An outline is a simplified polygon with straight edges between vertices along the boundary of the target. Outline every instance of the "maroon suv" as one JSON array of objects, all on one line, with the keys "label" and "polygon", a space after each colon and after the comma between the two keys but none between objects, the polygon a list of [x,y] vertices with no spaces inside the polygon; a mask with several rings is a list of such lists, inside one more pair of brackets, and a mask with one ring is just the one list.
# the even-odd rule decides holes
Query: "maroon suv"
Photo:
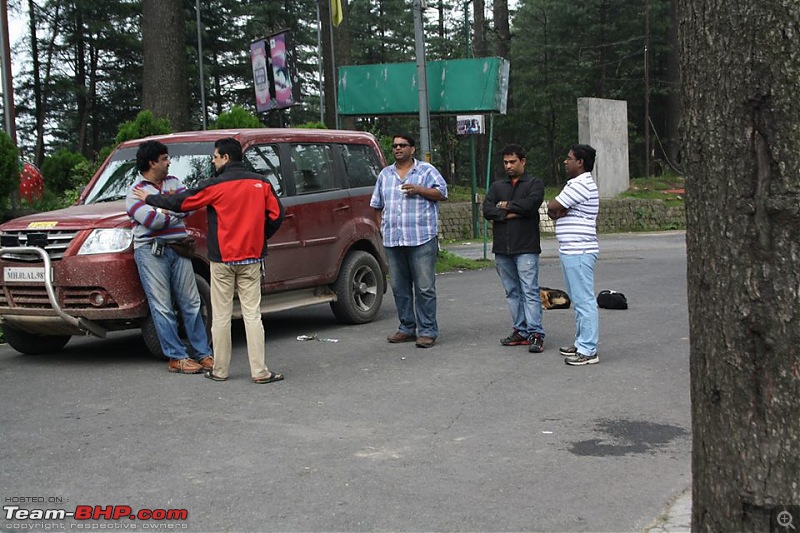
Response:
[{"label": "maroon suv", "polygon": [[[141,328],[147,346],[156,355],[162,354],[133,258],[131,223],[125,211],[125,194],[137,177],[135,151],[142,140],[158,140],[168,146],[171,160],[170,174],[180,177],[188,187],[212,175],[211,156],[216,139],[235,136],[243,145],[245,165],[269,179],[287,211],[281,229],[270,239],[266,278],[263,283],[262,311],[266,313],[327,302],[341,322],[356,324],[372,321],[380,309],[386,287],[387,267],[375,211],[369,207],[370,194],[385,160],[372,134],[351,131],[296,129],[245,129],[178,133],[125,142],[117,147],[94,176],[74,207],[18,218],[0,226],[0,322],[7,342],[19,352],[35,354],[60,350],[72,335],[104,336],[108,331]],[[197,244],[193,263],[207,324],[210,320],[209,264],[206,255],[206,211],[200,210],[185,220]],[[237,305],[233,316],[241,317]]]}]

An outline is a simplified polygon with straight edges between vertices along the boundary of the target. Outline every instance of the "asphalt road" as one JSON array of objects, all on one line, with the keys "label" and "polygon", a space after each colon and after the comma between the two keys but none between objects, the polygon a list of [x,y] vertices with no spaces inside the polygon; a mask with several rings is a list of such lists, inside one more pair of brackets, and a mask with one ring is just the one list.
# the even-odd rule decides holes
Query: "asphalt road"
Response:
[{"label": "asphalt road", "polygon": [[[570,343],[575,329],[572,310],[545,310],[546,352],[530,355],[524,347],[501,348],[499,340],[511,331],[499,279],[493,269],[444,274],[437,279],[441,336],[436,347],[424,351],[411,344],[389,345],[384,338],[396,329],[396,317],[390,293],[377,321],[363,326],[338,326],[327,306],[266,316],[269,368],[286,373],[286,381],[258,386],[250,383],[242,323],[234,324],[234,354],[230,382],[216,383],[196,375],[168,374],[166,364],[149,357],[137,333],[117,334],[107,340],[73,339],[60,354],[23,356],[6,346],[0,347],[0,494],[4,507],[0,530],[139,529],[170,528],[191,531],[640,531],[655,520],[669,500],[690,485],[690,413],[684,233],[603,235],[595,291],[608,288],[627,294],[629,311],[601,310],[600,365],[566,367],[556,348]],[[186,521],[14,519],[9,507],[70,511],[81,505],[187,510]],[[554,241],[545,241],[539,283],[556,288],[564,288]],[[482,255],[481,245],[449,247],[466,255]],[[298,335],[313,335],[338,341],[298,341]]]}]

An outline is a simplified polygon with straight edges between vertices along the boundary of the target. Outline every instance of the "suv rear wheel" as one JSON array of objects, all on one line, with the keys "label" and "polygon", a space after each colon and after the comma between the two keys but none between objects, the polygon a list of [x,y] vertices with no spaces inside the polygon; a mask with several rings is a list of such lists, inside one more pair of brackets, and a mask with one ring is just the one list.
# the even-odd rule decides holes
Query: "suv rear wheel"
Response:
[{"label": "suv rear wheel", "polygon": [[386,278],[377,260],[368,252],[357,250],[348,253],[343,261],[338,278],[334,284],[334,290],[337,295],[337,301],[330,304],[334,314],[339,321],[349,324],[360,324],[372,321],[380,310],[385,289]]},{"label": "suv rear wheel", "polygon": [[[210,344],[211,340],[210,327],[211,329],[211,300],[209,283],[199,274],[195,274],[195,278],[201,302],[200,307],[200,313],[204,320],[206,326],[206,330]],[[141,327],[142,336],[145,344],[148,350],[154,356],[160,359],[167,359],[163,353],[155,326],[151,315],[148,315]],[[180,316],[178,313],[178,325],[180,338],[186,343],[186,337]]]},{"label": "suv rear wheel", "polygon": [[71,337],[67,335],[50,336],[33,334],[7,325],[3,325],[2,329],[6,342],[17,351],[25,354],[34,355],[38,355],[60,351],[67,343]]}]

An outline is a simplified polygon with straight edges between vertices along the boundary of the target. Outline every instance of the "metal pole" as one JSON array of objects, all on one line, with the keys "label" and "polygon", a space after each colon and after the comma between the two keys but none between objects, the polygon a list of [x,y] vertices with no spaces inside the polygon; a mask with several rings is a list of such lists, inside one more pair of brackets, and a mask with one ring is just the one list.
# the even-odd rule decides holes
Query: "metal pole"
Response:
[{"label": "metal pole", "polygon": [[2,70],[2,83],[4,111],[4,129],[16,146],[17,142],[15,120],[15,110],[13,94],[13,81],[10,54],[7,0],[0,0],[0,52],[2,57],[0,57],[0,70]]},{"label": "metal pole", "polygon": [[[478,234],[478,227],[477,178],[475,134],[470,134],[470,141],[469,145],[470,153],[471,182],[472,214],[473,238],[477,238]],[[472,0],[463,1],[464,15],[465,51],[465,57],[470,57],[469,21],[468,14],[468,9],[469,5]]]},{"label": "metal pole", "polygon": [[339,121],[338,106],[337,97],[338,99],[337,90],[337,74],[335,57],[334,36],[334,27],[332,23],[332,5],[330,1],[328,2],[329,10],[329,21],[331,21],[330,32],[330,47],[331,53],[332,83],[333,99],[334,113],[334,125],[335,129],[339,129],[340,126]]},{"label": "metal pole", "polygon": [[467,0],[463,2],[464,14],[464,22],[465,44],[465,57],[467,58],[471,57],[470,42],[469,35],[469,29],[468,8],[472,0]]},{"label": "metal pole", "polygon": [[[489,146],[487,158],[487,168],[485,188],[485,194],[488,194],[491,180],[491,169],[492,161],[493,143],[494,113],[490,114],[489,139]],[[484,260],[488,259],[487,254],[488,226],[488,221],[484,218],[483,247],[483,258]]]},{"label": "metal pole", "polygon": [[322,47],[322,23],[320,11],[319,0],[316,4],[317,20],[318,24],[317,33],[317,50],[319,61],[319,81],[320,103],[320,123],[325,124],[324,113],[324,63]]},{"label": "metal pole", "polygon": [[649,67],[649,58],[650,18],[650,7],[649,0],[645,0],[645,34],[644,57],[644,73],[645,95],[645,122],[644,126],[645,130],[645,177],[650,177],[651,154],[650,153],[650,90]]},{"label": "metal pole", "polygon": [[426,69],[425,50],[422,12],[425,6],[423,0],[414,0],[413,7],[415,34],[415,42],[418,88],[419,100],[420,140],[420,145],[424,161],[431,162],[430,118]]},{"label": "metal pole", "polygon": [[207,111],[205,95],[205,88],[203,58],[202,35],[202,31],[200,11],[200,0],[196,0],[197,35],[198,45],[198,59],[199,69],[200,91],[202,114],[202,129],[207,130]]},{"label": "metal pole", "polygon": [[477,177],[476,156],[475,133],[469,135],[470,137],[470,150],[471,158],[470,156],[471,168],[471,188],[472,206],[473,238],[477,238],[478,234],[478,206],[477,201],[478,197],[477,190]]}]

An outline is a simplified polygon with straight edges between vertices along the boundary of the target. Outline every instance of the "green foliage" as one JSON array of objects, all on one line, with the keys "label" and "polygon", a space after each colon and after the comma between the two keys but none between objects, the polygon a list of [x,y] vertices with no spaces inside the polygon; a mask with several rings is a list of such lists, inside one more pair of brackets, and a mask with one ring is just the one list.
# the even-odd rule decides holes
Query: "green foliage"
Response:
[{"label": "green foliage", "polygon": [[172,132],[168,118],[155,118],[152,112],[148,110],[144,110],[138,113],[134,120],[125,122],[120,125],[116,139],[117,144],[130,140],[153,135],[167,134]]},{"label": "green foliage", "polygon": [[256,116],[239,105],[234,105],[229,112],[221,113],[212,127],[212,129],[227,129],[250,128],[262,128],[264,126]]},{"label": "green foliage", "polygon": [[8,198],[9,194],[19,186],[20,166],[17,148],[8,134],[4,132],[0,132],[0,198],[4,199]]},{"label": "green foliage", "polygon": [[437,254],[436,271],[438,273],[460,270],[478,270],[492,266],[492,262],[488,260],[475,260],[459,256],[441,248]]},{"label": "green foliage", "polygon": [[663,201],[668,205],[678,205],[683,204],[685,196],[684,188],[685,186],[685,177],[666,174],[658,177],[642,178],[634,178],[630,180],[630,188],[619,195],[623,198],[654,199]]},{"label": "green foliage", "polygon": [[57,195],[61,195],[65,191],[70,188],[75,187],[73,181],[75,174],[75,168],[80,165],[88,164],[87,160],[82,154],[73,152],[66,150],[60,150],[53,155],[45,158],[41,168],[42,174],[46,188]]},{"label": "green foliage", "polygon": [[[644,115],[643,4],[638,0],[588,0],[579,3],[560,0],[519,0],[512,5],[509,98],[508,114],[495,117],[494,148],[516,141],[529,149],[529,171],[554,187],[564,183],[562,163],[567,147],[577,140],[576,100],[579,96],[627,100],[630,126],[629,158],[634,175],[642,172]],[[140,110],[142,56],[141,29],[142,5],[138,0],[115,2],[79,0],[72,2],[33,2],[40,64],[25,62],[14,86],[18,93],[18,127],[20,143],[30,153],[35,141],[34,71],[42,75],[38,79],[46,118],[44,137],[48,154],[62,147],[92,157],[102,147],[114,142],[117,123],[134,119]],[[184,11],[190,112],[197,127],[205,113],[214,118],[234,104],[273,126],[302,124],[319,119],[316,1],[258,2],[247,0],[205,0],[200,9],[206,109],[201,109],[195,2],[183,0]],[[414,61],[415,57],[411,1],[348,0],[346,22],[333,32],[337,66]],[[296,75],[303,92],[301,105],[260,115],[254,112],[252,70],[247,51],[251,42],[283,28],[289,31],[296,48]],[[670,0],[650,0],[650,119],[665,146],[675,146],[667,128],[677,115],[668,98],[678,85],[677,74],[670,72]],[[426,52],[428,60],[455,59],[466,56],[466,37],[476,45],[475,3],[458,0],[435,0],[425,11]],[[433,162],[450,182],[469,183],[469,153],[464,139],[455,137],[453,116],[432,116],[431,128]],[[419,132],[417,116],[375,116],[343,119],[380,137],[400,131]],[[484,34],[489,55],[498,34],[490,13],[492,2],[485,2],[487,19]],[[479,182],[483,182],[488,143],[483,135],[477,141]],[[169,127],[128,131],[116,141],[169,131]],[[30,35],[13,43],[20,53],[30,52]]]},{"label": "green foliage", "polygon": [[307,122],[296,126],[297,128],[306,129],[327,129],[327,127],[322,122],[318,121],[310,121],[312,122]]},{"label": "green foliage", "polygon": [[[588,97],[627,100],[630,122],[630,160],[635,173],[643,157],[642,144],[644,63],[643,6],[639,0],[565,2],[561,0],[523,0],[513,21],[511,53],[510,103],[509,115],[498,118],[497,127],[503,140],[518,142],[528,149],[528,172],[543,178],[548,185],[559,185],[565,181],[562,163],[569,146],[577,141],[578,126],[576,102],[579,97]],[[651,30],[650,41],[650,59],[653,84],[651,110],[654,124],[664,127],[670,111],[666,101],[670,88],[667,66],[670,1],[666,0],[651,0],[650,5]]]}]

